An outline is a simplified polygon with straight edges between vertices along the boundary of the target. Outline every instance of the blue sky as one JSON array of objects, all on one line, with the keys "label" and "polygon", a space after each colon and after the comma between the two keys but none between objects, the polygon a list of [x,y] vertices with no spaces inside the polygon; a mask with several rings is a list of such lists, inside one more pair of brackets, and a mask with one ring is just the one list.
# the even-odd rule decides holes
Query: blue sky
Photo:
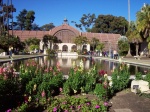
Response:
[{"label": "blue sky", "polygon": [[[38,24],[40,26],[47,24],[52,22],[56,26],[62,25],[64,17],[65,18],[67,18],[70,25],[73,26],[75,25],[70,21],[75,21],[78,23],[83,14],[89,14],[87,13],[93,14],[93,13],[97,16],[102,14],[105,15],[110,14],[116,16],[120,16],[125,17],[128,21],[128,0],[12,0],[15,8],[18,11],[14,12],[14,21],[16,21],[15,19],[18,14],[24,9],[28,10],[33,10],[35,13],[35,18],[34,23]],[[130,0],[130,20],[136,21],[136,12],[140,10],[144,3],[150,4],[150,0]],[[7,0],[3,0],[5,1]]]}]

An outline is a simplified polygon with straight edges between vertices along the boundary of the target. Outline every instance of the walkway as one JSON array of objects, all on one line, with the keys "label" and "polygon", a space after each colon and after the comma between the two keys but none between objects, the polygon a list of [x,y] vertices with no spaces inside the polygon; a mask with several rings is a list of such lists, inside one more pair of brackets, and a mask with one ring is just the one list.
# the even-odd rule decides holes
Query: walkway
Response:
[{"label": "walkway", "polygon": [[30,55],[13,55],[12,58],[9,58],[8,54],[7,56],[0,56],[0,62],[7,62],[16,60],[20,60],[25,59],[38,57],[45,56],[44,54],[34,54]]}]

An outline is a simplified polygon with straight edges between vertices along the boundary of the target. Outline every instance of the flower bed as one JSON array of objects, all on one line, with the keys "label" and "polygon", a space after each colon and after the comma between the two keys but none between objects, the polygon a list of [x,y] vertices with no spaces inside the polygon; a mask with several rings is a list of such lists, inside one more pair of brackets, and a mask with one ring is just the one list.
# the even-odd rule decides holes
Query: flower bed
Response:
[{"label": "flower bed", "polygon": [[[39,65],[34,61],[31,60],[24,65],[21,64],[19,74],[15,74],[15,70],[9,62],[6,66],[0,67],[0,107],[0,111],[5,111],[9,112],[13,111],[16,112],[41,111],[46,110],[49,112],[64,112],[77,111],[81,112],[85,111],[98,112],[106,112],[109,108],[109,98],[117,92],[126,88],[129,82],[129,74],[127,66],[124,64],[120,64],[120,67],[112,73],[112,86],[109,85],[109,81],[107,77],[107,73],[103,70],[97,70],[94,64],[92,68],[85,72],[82,60],[79,65],[73,64],[74,66],[70,70],[68,79],[63,78],[63,75],[60,67],[58,62],[56,66],[52,67],[48,67],[45,63],[43,66]],[[91,95],[95,97],[87,97]]]}]

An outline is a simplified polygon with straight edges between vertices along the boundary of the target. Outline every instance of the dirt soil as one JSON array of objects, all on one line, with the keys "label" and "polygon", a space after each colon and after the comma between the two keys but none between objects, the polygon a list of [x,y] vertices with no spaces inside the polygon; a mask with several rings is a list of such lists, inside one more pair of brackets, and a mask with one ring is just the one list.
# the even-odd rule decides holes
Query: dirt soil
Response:
[{"label": "dirt soil", "polygon": [[[109,112],[116,112],[113,110],[118,109],[127,109],[132,110],[129,112],[150,112],[150,98],[145,97],[143,96],[139,96],[139,95],[134,93],[130,91],[130,89],[126,90],[125,90],[118,93],[109,101],[112,102],[112,105],[110,109],[109,108]],[[124,112],[122,111],[116,111],[119,112]]]}]

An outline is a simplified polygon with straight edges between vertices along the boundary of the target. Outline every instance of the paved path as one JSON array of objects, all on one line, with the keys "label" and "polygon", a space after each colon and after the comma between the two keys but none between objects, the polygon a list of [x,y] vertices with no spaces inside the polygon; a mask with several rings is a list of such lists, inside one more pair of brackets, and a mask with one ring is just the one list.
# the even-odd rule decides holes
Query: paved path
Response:
[{"label": "paved path", "polygon": [[7,62],[15,60],[18,60],[25,59],[38,57],[45,56],[44,54],[34,54],[32,55],[13,55],[12,58],[9,58],[9,55],[5,56],[0,56],[0,62]]},{"label": "paved path", "polygon": [[112,102],[112,106],[109,111],[110,112],[150,112],[150,98],[143,97],[131,92],[128,88],[128,90],[124,90],[116,94],[116,96],[115,96],[109,101]]}]

